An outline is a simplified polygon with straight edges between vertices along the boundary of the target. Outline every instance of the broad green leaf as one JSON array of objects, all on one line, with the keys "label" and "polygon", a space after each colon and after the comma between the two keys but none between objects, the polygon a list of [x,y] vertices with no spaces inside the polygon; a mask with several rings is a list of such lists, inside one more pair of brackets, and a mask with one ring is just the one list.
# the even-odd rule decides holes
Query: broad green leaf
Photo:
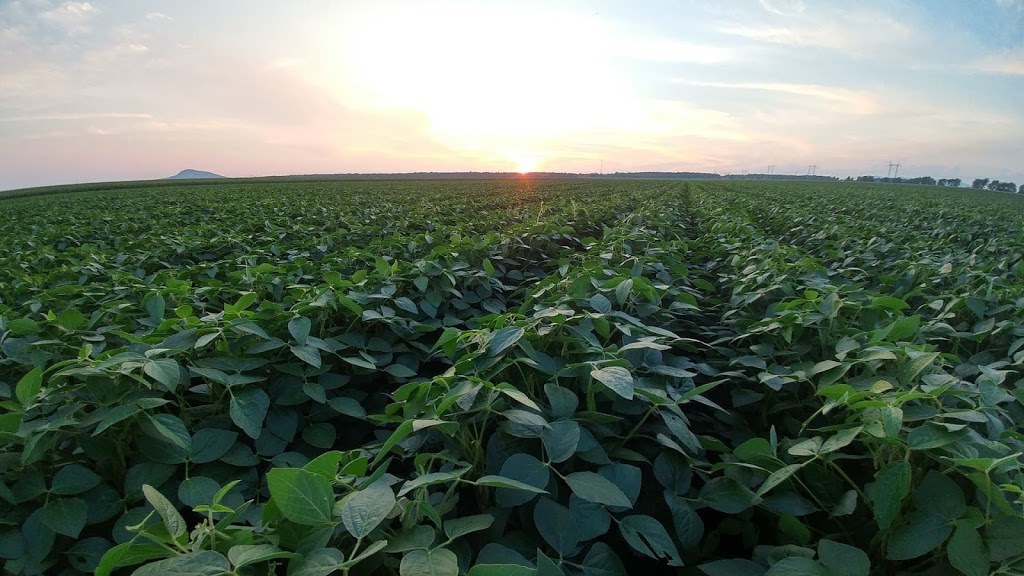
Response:
[{"label": "broad green leaf", "polygon": [[765,572],[765,568],[758,564],[750,560],[742,559],[727,559],[709,562],[697,566],[706,576],[764,576]]},{"label": "broad green leaf", "polygon": [[322,360],[320,350],[310,345],[292,345],[290,350],[294,356],[313,367],[314,368],[320,368],[322,364]]},{"label": "broad green leaf", "polygon": [[175,391],[180,379],[180,366],[176,361],[170,358],[157,358],[147,360],[143,367],[144,372],[149,376],[164,386],[168,391],[173,392]]},{"label": "broad green leaf", "polygon": [[439,420],[407,420],[402,422],[383,444],[371,463],[371,466],[375,466],[386,457],[395,446],[413,432],[436,426],[444,426],[452,423]]},{"label": "broad green leaf", "polygon": [[565,481],[573,492],[581,499],[609,506],[631,507],[631,502],[621,489],[603,477],[593,472],[576,472],[565,476]]},{"label": "broad green leaf", "polygon": [[151,560],[166,558],[173,553],[166,548],[157,544],[130,543],[126,542],[110,548],[101,558],[94,572],[95,576],[109,576],[114,569],[142,563]]},{"label": "broad green leaf", "polygon": [[15,390],[18,401],[24,406],[29,405],[35,398],[41,390],[43,373],[42,368],[36,367],[21,378],[16,385]]},{"label": "broad green leaf", "polygon": [[602,314],[607,314],[611,312],[612,308],[611,302],[603,294],[597,293],[590,298],[590,306],[596,311]]},{"label": "broad green leaf", "polygon": [[649,557],[665,562],[670,566],[683,566],[682,559],[670,536],[660,522],[650,516],[642,515],[632,515],[621,520],[619,527],[622,536],[633,549]]},{"label": "broad green leaf", "polygon": [[170,444],[183,451],[187,454],[191,447],[191,437],[185,425],[180,418],[169,414],[147,414],[142,421],[142,431],[151,437]]},{"label": "broad green leaf", "polygon": [[487,529],[494,523],[494,517],[489,514],[480,514],[469,516],[461,517],[445,521],[444,526],[445,533],[450,539],[454,539],[470,533]]},{"label": "broad green leaf", "polygon": [[684,548],[696,548],[700,542],[704,532],[704,524],[700,516],[689,503],[677,495],[666,490],[664,496],[671,513],[674,527],[678,541]]},{"label": "broad green leaf", "polygon": [[947,546],[946,551],[950,564],[966,576],[988,576],[990,572],[990,563],[989,553],[978,531],[973,527],[962,524],[957,526]]},{"label": "broad green leaf", "polygon": [[586,555],[582,563],[583,576],[627,576],[627,572],[621,560],[611,547],[601,541],[593,545]]},{"label": "broad green leaf", "polygon": [[591,376],[596,380],[607,387],[618,395],[628,400],[632,400],[634,393],[634,381],[632,376],[629,371],[625,368],[617,366],[610,366],[599,369],[595,369],[591,371]]},{"label": "broad green leaf", "polygon": [[569,510],[549,498],[541,498],[534,508],[533,517],[535,527],[546,543],[561,556],[570,556],[579,541],[575,522]]},{"label": "broad green leaf", "polygon": [[310,319],[304,316],[299,316],[291,319],[288,324],[288,330],[293,339],[300,345],[305,345],[311,330],[311,323]]},{"label": "broad green leaf", "polygon": [[330,523],[334,501],[334,495],[331,481],[320,475],[301,469],[274,468],[267,473],[267,482],[274,503],[285,517],[295,523],[312,526]]},{"label": "broad green leaf", "polygon": [[[322,476],[333,481],[339,471],[340,462],[344,457],[342,452],[334,450],[321,454],[303,466],[303,469]],[[365,458],[360,459],[363,463],[367,462]]]},{"label": "broad green leaf", "polygon": [[854,441],[864,427],[858,426],[859,427],[850,428],[842,430],[825,440],[822,444],[818,454],[824,455],[839,450],[847,446]]},{"label": "broad green leaf", "polygon": [[909,463],[905,461],[897,461],[887,465],[876,473],[873,500],[873,511],[878,527],[884,530],[890,527],[893,521],[898,517],[903,501],[910,492],[911,470]]},{"label": "broad green leaf", "polygon": [[341,519],[349,533],[358,538],[363,538],[375,529],[390,514],[396,503],[396,498],[390,486],[383,480],[378,480],[363,489],[348,497],[345,501],[341,511]]},{"label": "broad green leaf", "polygon": [[549,427],[548,422],[540,415],[525,410],[515,409],[502,411],[502,415],[512,422],[525,426],[529,426],[545,428]]},{"label": "broad green leaf", "polygon": [[184,520],[172,503],[157,490],[148,484],[141,486],[146,499],[153,507],[161,518],[167,531],[173,538],[177,538],[186,533],[187,526]]},{"label": "broad green leaf", "polygon": [[578,399],[574,393],[568,389],[551,383],[544,384],[544,390],[550,405],[553,418],[570,418],[574,415],[579,403]]},{"label": "broad green leaf", "polygon": [[924,424],[910,431],[907,437],[907,444],[910,449],[915,450],[927,450],[941,447],[951,443],[966,435],[967,433],[966,429],[952,432],[942,427],[929,424]]},{"label": "broad green leaf", "polygon": [[190,461],[197,464],[201,464],[216,461],[232,447],[237,439],[238,434],[232,431],[209,428],[204,428],[197,431],[193,436],[191,443],[191,452]]},{"label": "broad green leaf", "polygon": [[893,323],[889,328],[887,336],[890,341],[894,342],[904,340],[908,340],[918,332],[920,325],[921,317],[917,315],[901,318]]},{"label": "broad green leaf", "polygon": [[457,472],[444,472],[430,473],[419,476],[412,480],[406,481],[402,486],[398,493],[399,497],[404,496],[413,490],[423,487],[444,483],[449,483],[458,479],[465,471],[465,468],[461,471]]},{"label": "broad green leaf", "polygon": [[536,561],[536,576],[566,576],[564,571],[554,561],[549,558],[542,552],[538,549]]},{"label": "broad green leaf", "polygon": [[238,390],[232,390],[229,411],[232,421],[251,438],[258,439],[262,432],[263,421],[266,417],[270,404],[269,396],[261,389],[253,386],[249,386]]},{"label": "broad green leaf", "polygon": [[784,558],[772,565],[766,573],[766,576],[832,576],[829,570],[816,561],[809,558],[797,556],[790,556]]},{"label": "broad green leaf", "polygon": [[102,478],[92,471],[78,464],[72,464],[59,469],[53,479],[51,486],[51,493],[61,495],[77,495],[88,491],[100,484],[102,482]]},{"label": "broad green leaf", "polygon": [[520,340],[525,333],[523,327],[506,327],[495,332],[488,344],[488,355],[493,357],[500,354]]},{"label": "broad green leaf", "polygon": [[191,476],[180,483],[178,489],[178,499],[187,506],[192,508],[212,504],[214,497],[221,487],[216,481],[210,478],[202,476]]},{"label": "broad green leaf", "polygon": [[993,562],[1000,562],[1013,557],[1024,554],[1024,519],[1016,516],[1001,515],[993,518],[991,523],[985,529],[984,538]]},{"label": "broad green leaf", "polygon": [[442,548],[438,548],[429,551],[425,550],[413,550],[403,557],[400,564],[400,576],[458,576],[459,570],[457,556],[449,550]]},{"label": "broad green leaf", "polygon": [[336,548],[318,548],[304,555],[297,555],[290,561],[288,569],[288,576],[327,576],[341,569],[345,563],[344,554]]},{"label": "broad green leaf", "polygon": [[831,572],[831,576],[869,576],[870,570],[870,561],[868,555],[862,550],[858,548],[826,539],[818,541],[818,554],[820,562]]},{"label": "broad green leaf", "polygon": [[732,478],[726,477],[716,477],[702,487],[699,496],[700,500],[715,510],[729,514],[738,514],[757,503],[760,499],[756,494]]},{"label": "broad green leaf", "polygon": [[282,550],[275,545],[267,544],[262,544],[258,545],[235,545],[228,550],[227,556],[230,562],[236,569],[240,567],[280,558],[287,558],[293,556],[292,553]]},{"label": "broad green leaf", "polygon": [[538,571],[533,568],[511,564],[479,564],[472,567],[468,572],[468,576],[533,576],[538,575]]},{"label": "broad green leaf", "polygon": [[77,538],[86,524],[88,508],[86,502],[78,498],[61,499],[55,498],[48,501],[40,510],[40,519],[45,526],[54,532],[68,536],[72,538]]},{"label": "broad green leaf", "polygon": [[131,576],[221,576],[231,571],[229,560],[219,553],[207,550],[177,556],[142,566],[133,572]]},{"label": "broad green leaf", "polygon": [[803,467],[799,464],[789,464],[771,473],[758,489],[755,496],[760,497],[785,481]]},{"label": "broad green leaf", "polygon": [[929,470],[924,480],[914,493],[913,498],[916,507],[934,517],[938,523],[949,523],[961,517],[966,512],[966,505],[964,493],[958,485],[949,477],[934,470]]},{"label": "broad green leaf", "polygon": [[938,521],[936,517],[921,510],[915,510],[905,517],[904,521],[894,526],[888,537],[886,553],[886,560],[908,560],[919,557],[930,552],[939,546],[949,536],[953,529],[952,525]]},{"label": "broad green leaf", "polygon": [[486,476],[476,481],[477,485],[494,486],[499,488],[495,493],[495,498],[499,506],[506,507],[518,506],[534,499],[538,493],[546,493],[545,489],[550,480],[550,469],[536,458],[527,454],[517,453],[509,457],[503,464],[499,472],[499,476]]}]

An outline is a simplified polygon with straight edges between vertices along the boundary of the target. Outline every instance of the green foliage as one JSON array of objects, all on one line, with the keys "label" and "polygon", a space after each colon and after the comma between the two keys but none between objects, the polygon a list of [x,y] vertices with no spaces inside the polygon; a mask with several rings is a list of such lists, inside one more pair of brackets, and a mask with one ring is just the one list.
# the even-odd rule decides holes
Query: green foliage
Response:
[{"label": "green foliage", "polygon": [[8,574],[326,574],[612,576],[669,569],[717,575],[1017,574],[1024,570],[1024,479],[1021,474],[1024,346],[1024,210],[1008,199],[946,191],[848,187],[830,184],[506,181],[244,184],[116,190],[5,199],[0,268],[0,551]]}]

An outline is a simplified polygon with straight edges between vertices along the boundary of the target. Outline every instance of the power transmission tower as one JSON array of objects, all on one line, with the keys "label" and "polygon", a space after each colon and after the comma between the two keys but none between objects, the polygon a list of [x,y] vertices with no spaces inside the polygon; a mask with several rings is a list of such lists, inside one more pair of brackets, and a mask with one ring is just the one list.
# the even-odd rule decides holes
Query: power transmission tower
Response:
[{"label": "power transmission tower", "polygon": [[773,170],[775,166],[776,165],[769,165],[768,168],[768,175],[772,175]]},{"label": "power transmission tower", "polygon": [[900,167],[900,163],[897,163],[893,166],[895,166],[895,170],[894,177],[897,178],[898,178],[898,172]]}]

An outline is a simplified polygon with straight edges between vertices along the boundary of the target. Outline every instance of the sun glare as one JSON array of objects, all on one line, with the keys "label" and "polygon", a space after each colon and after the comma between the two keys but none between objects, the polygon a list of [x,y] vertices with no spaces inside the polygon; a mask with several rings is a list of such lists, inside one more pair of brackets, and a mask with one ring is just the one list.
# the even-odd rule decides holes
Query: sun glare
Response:
[{"label": "sun glare", "polygon": [[538,158],[527,156],[517,156],[512,159],[515,164],[517,173],[524,174],[536,171],[540,162]]}]

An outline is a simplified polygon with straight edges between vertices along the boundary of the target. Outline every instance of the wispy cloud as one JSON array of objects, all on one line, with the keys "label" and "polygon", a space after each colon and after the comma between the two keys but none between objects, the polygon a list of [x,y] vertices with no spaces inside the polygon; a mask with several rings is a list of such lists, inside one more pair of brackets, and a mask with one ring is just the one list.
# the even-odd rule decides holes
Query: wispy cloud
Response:
[{"label": "wispy cloud", "polygon": [[40,18],[45,21],[61,27],[70,33],[79,33],[91,31],[90,23],[99,10],[89,2],[77,2],[69,1],[41,14]]},{"label": "wispy cloud", "polygon": [[823,101],[839,106],[840,110],[856,114],[872,114],[878,111],[880,107],[880,98],[875,94],[863,91],[827,85],[771,82],[708,82],[702,81],[680,80],[681,83],[697,86],[733,90],[746,90],[770,92],[792,95]]},{"label": "wispy cloud", "polygon": [[150,21],[155,22],[160,22],[173,21],[174,18],[166,14],[158,12],[153,12],[146,14],[145,18]]}]

